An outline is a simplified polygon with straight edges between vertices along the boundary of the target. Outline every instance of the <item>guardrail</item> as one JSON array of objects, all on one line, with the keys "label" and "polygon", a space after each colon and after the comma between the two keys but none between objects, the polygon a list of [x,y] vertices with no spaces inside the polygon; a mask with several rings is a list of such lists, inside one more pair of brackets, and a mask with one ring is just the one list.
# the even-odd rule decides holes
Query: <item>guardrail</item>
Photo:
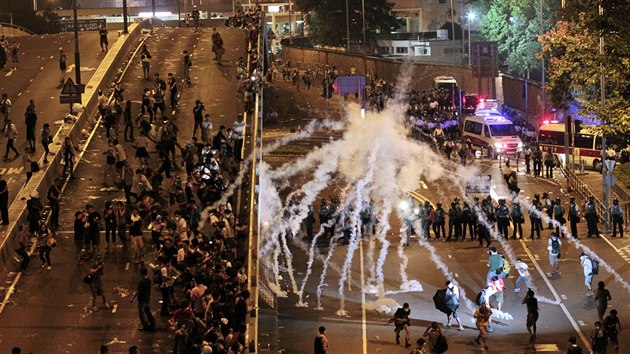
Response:
[{"label": "guardrail", "polygon": [[563,172],[566,178],[569,188],[577,194],[579,198],[582,203],[578,202],[578,206],[583,206],[590,196],[594,197],[596,205],[596,209],[598,216],[599,220],[602,224],[606,224],[605,219],[607,214],[604,206],[600,199],[596,197],[594,193],[591,192],[587,185],[582,182],[577,176],[574,172],[569,169],[563,169]]},{"label": "guardrail", "polygon": [[13,30],[17,30],[25,33],[22,35],[37,35],[37,34],[30,30],[24,27],[10,23],[0,22],[0,34],[5,35],[10,37],[13,36],[17,36],[14,34],[15,35],[10,35],[6,33],[5,34],[4,28],[9,28]]}]

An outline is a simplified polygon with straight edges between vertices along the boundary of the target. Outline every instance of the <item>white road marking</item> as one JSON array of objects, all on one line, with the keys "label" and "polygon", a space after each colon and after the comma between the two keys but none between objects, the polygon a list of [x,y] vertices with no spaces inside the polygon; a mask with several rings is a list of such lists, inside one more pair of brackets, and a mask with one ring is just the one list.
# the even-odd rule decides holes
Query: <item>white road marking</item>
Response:
[{"label": "white road marking", "polygon": [[114,313],[116,313],[117,312],[118,304],[115,304],[113,307],[111,312]]},{"label": "white road marking", "polygon": [[[560,297],[558,293],[549,280],[535,258],[535,257],[526,246],[525,242],[521,239],[519,241],[525,252],[532,261],[534,266],[541,276],[551,292],[555,299],[560,302],[559,305],[565,314],[565,315],[570,322],[576,332],[586,347],[586,351],[590,352],[591,349],[588,338],[586,337],[578,325],[578,324],[572,316],[565,305],[560,301]],[[580,324],[582,323],[580,320]]]},{"label": "white road marking", "polygon": [[[368,353],[367,348],[367,327],[366,318],[365,295],[365,291],[361,290],[362,308],[362,341],[363,353],[366,354]],[[360,252],[360,257],[361,289],[365,289],[364,268],[364,263],[362,242],[363,241],[359,240]]]},{"label": "white road marking", "polygon": [[567,300],[567,296],[563,294],[560,295],[563,300]]},{"label": "white road marking", "polygon": [[71,73],[74,68],[75,68],[75,64],[72,64],[68,66],[66,70],[66,73]]},{"label": "white road marking", "polygon": [[420,183],[423,189],[428,189],[428,187],[424,181],[421,181]]},{"label": "white road marking", "polygon": [[578,323],[582,326],[586,326],[586,324],[581,320],[579,320]]},{"label": "white road marking", "polygon": [[9,70],[5,75],[7,77],[11,76],[12,75],[14,71],[13,70]]}]

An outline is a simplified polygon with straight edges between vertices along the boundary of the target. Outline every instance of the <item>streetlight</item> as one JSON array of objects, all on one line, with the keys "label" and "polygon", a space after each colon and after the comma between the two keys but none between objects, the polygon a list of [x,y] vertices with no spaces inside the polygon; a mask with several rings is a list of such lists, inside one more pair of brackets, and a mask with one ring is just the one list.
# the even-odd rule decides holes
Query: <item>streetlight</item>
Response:
[{"label": "streetlight", "polygon": [[471,65],[471,22],[475,19],[476,15],[474,12],[469,12],[466,17],[467,17],[468,21],[468,64]]}]

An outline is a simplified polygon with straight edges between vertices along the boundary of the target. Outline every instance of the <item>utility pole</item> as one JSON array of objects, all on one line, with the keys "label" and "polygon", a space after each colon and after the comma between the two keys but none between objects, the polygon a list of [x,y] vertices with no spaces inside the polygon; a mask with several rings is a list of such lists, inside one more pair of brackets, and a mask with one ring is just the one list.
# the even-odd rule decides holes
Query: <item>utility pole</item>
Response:
[{"label": "utility pole", "polygon": [[[181,0],[177,0],[178,18],[178,27],[181,28]],[[233,5],[234,7],[234,2]]]},{"label": "utility pole", "polygon": [[346,50],[349,54],[350,50],[350,39],[349,20],[349,0],[346,0],[345,4],[346,6],[346,35],[347,39],[346,44]]},{"label": "utility pole", "polygon": [[156,15],[156,7],[155,0],[152,0],[152,12],[154,19]]},{"label": "utility pole", "polygon": [[454,15],[453,0],[450,0],[450,4],[451,22],[451,26],[452,32],[451,30],[452,36],[452,54],[454,59],[456,58],[455,51],[455,32],[454,19]]},{"label": "utility pole", "polygon": [[123,34],[128,34],[128,9],[127,0],[123,0]]},{"label": "utility pole", "polygon": [[81,74],[80,67],[81,69],[80,60],[79,42],[78,27],[77,1],[78,0],[74,0],[73,3],[74,28],[75,46],[75,80],[76,85],[81,85]]},{"label": "utility pole", "polygon": [[[541,61],[542,77],[541,82],[542,80],[541,86],[542,84],[542,109],[543,119],[546,113],[546,94],[545,71],[545,61],[544,56]],[[543,0],[539,0],[540,24],[540,28],[541,36],[544,35],[544,31],[543,10]]]},{"label": "utility pole", "polygon": [[366,54],[367,56],[366,49],[367,51],[366,36],[366,28],[365,7],[365,0],[362,0],[362,18],[363,30],[362,28],[363,34],[363,53],[364,71],[364,75],[367,81],[367,61]]},{"label": "utility pole", "polygon": [[291,0],[289,0],[289,38],[289,44],[292,45],[292,4]]},{"label": "utility pole", "polygon": [[[614,159],[611,163],[611,169],[607,164],[607,156],[606,152],[607,148],[606,143],[606,136],[602,134],[602,151],[601,155],[602,159],[602,178],[604,213],[606,229],[609,229],[609,214],[610,194],[612,174],[612,169],[614,166]],[[605,81],[604,68],[602,63],[600,63],[600,108],[603,115],[605,108]],[[600,32],[599,41],[599,53],[603,58],[604,52],[604,40],[603,33]],[[603,17],[603,8],[600,1],[599,10],[599,15]]]}]

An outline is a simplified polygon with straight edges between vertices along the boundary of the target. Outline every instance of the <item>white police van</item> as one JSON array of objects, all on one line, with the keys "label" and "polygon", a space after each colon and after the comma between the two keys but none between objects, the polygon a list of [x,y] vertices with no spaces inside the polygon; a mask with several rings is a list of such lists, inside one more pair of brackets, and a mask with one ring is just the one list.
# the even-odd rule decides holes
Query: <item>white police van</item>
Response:
[{"label": "white police van", "polygon": [[468,116],[464,118],[462,136],[465,141],[470,141],[472,145],[481,148],[482,154],[486,152],[488,157],[495,158],[501,155],[506,156],[512,156],[522,151],[523,144],[514,127],[513,123],[509,120],[500,115],[498,111],[491,109],[478,111],[472,116]]}]

